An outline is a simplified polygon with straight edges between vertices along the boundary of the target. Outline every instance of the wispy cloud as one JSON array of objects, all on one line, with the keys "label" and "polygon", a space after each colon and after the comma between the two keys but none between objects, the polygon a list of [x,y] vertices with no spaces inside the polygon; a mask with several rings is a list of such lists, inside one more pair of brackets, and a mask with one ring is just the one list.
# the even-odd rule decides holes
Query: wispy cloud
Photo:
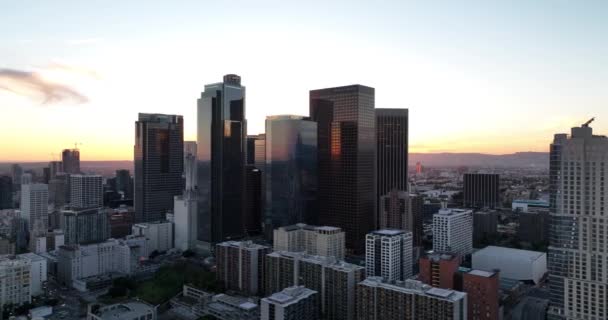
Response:
[{"label": "wispy cloud", "polygon": [[102,39],[100,38],[84,38],[82,39],[71,39],[64,41],[69,45],[91,45],[96,44],[102,41]]},{"label": "wispy cloud", "polygon": [[12,69],[0,69],[0,90],[4,90],[39,101],[43,104],[49,104],[65,102],[80,104],[90,101],[87,97],[68,85],[52,82],[45,79],[35,72]]}]

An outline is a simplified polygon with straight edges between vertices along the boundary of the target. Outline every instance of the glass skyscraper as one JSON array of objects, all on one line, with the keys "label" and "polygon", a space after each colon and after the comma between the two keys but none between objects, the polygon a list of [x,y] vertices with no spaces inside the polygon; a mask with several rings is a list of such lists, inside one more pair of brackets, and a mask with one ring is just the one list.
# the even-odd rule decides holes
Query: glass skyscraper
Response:
[{"label": "glass skyscraper", "polygon": [[244,233],[246,140],[245,97],[245,87],[241,86],[241,78],[237,75],[230,74],[223,77],[223,82],[206,85],[198,101],[197,124],[198,198],[199,221],[198,238],[210,251],[212,245],[218,242],[242,237]]},{"label": "glass skyscraper", "polygon": [[135,186],[134,190],[135,222],[143,222],[156,221],[164,218],[167,212],[173,210],[173,202],[174,196],[182,194],[183,185],[182,173],[183,169],[183,117],[179,115],[151,114],[139,113],[139,119],[135,124],[134,173]]},{"label": "glass skyscraper", "polygon": [[282,226],[298,223],[318,224],[317,215],[318,211],[316,203],[317,191],[317,124],[305,117],[290,115],[266,117],[265,166],[264,182],[266,200],[264,222],[265,234],[272,234],[272,230]]},{"label": "glass skyscraper", "polygon": [[318,192],[319,210],[319,222],[323,225],[341,227],[346,233],[346,248],[356,253],[364,253],[365,235],[375,227],[376,173],[375,159],[376,139],[374,103],[375,96],[374,88],[358,85],[349,86],[314,90],[310,91],[310,113],[312,120],[318,123],[318,166],[319,188]]}]

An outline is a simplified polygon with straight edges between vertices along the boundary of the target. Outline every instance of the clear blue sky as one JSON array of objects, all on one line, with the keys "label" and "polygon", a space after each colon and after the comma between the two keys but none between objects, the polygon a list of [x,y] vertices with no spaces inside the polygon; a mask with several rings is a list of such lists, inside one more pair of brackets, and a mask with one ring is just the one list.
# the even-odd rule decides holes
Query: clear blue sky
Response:
[{"label": "clear blue sky", "polygon": [[[1,117],[17,120],[4,122],[0,135],[0,160],[46,160],[53,153],[78,141],[82,143],[83,159],[132,159],[133,125],[139,111],[184,114],[187,139],[195,136],[196,99],[205,83],[218,82],[225,73],[240,73],[247,88],[247,115],[251,133],[262,132],[266,114],[308,114],[308,89],[357,83],[376,87],[376,107],[409,107],[411,151],[436,152],[442,151],[504,153],[530,150],[545,151],[553,135],[596,115],[595,132],[608,134],[608,1],[122,1],[6,1],[0,5],[0,94]],[[15,70],[33,76],[34,82],[15,76]],[[54,100],[41,105],[51,91]]]}]

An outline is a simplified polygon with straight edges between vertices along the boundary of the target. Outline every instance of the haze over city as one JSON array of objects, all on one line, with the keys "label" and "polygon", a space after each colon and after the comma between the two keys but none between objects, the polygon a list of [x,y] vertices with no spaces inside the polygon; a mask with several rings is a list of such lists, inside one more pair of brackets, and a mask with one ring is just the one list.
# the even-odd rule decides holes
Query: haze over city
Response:
[{"label": "haze over city", "polygon": [[379,4],[359,1],[254,1],[218,2],[196,1],[165,2],[136,1],[95,4],[79,1],[5,2],[0,11],[0,57],[0,109],[3,121],[0,133],[0,161],[46,161],[58,157],[52,153],[81,141],[82,160],[128,160],[133,158],[133,126],[138,112],[168,113],[184,115],[186,140],[196,140],[196,101],[205,84],[215,82],[227,73],[238,73],[247,89],[248,133],[264,132],[264,117],[279,114],[308,114],[308,90],[348,84],[360,84],[376,88],[376,107],[410,109],[410,152],[475,152],[499,154],[521,151],[547,151],[553,133],[562,132],[596,115],[595,130],[608,132],[608,42],[607,2],[601,1],[522,1],[496,2],[480,1],[448,2],[392,1]]}]

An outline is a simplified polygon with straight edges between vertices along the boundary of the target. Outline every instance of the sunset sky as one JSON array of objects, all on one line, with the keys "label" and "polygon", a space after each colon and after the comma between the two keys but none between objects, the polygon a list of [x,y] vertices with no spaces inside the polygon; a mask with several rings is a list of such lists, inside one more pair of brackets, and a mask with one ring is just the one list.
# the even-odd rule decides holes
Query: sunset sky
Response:
[{"label": "sunset sky", "polygon": [[376,88],[376,108],[410,108],[410,152],[458,152],[509,153],[519,151],[546,151],[554,133],[565,132],[595,115],[594,132],[608,135],[608,1],[404,1],[200,1],[17,1],[0,3],[0,161],[46,161],[76,142],[81,143],[81,160],[128,160],[133,158],[134,124],[138,112],[181,114],[185,119],[185,138],[192,141],[196,136],[196,100],[206,83],[219,82],[225,73],[238,73],[247,89],[247,115],[250,134],[263,132],[265,115],[282,114],[308,115],[308,90],[357,83]]}]

